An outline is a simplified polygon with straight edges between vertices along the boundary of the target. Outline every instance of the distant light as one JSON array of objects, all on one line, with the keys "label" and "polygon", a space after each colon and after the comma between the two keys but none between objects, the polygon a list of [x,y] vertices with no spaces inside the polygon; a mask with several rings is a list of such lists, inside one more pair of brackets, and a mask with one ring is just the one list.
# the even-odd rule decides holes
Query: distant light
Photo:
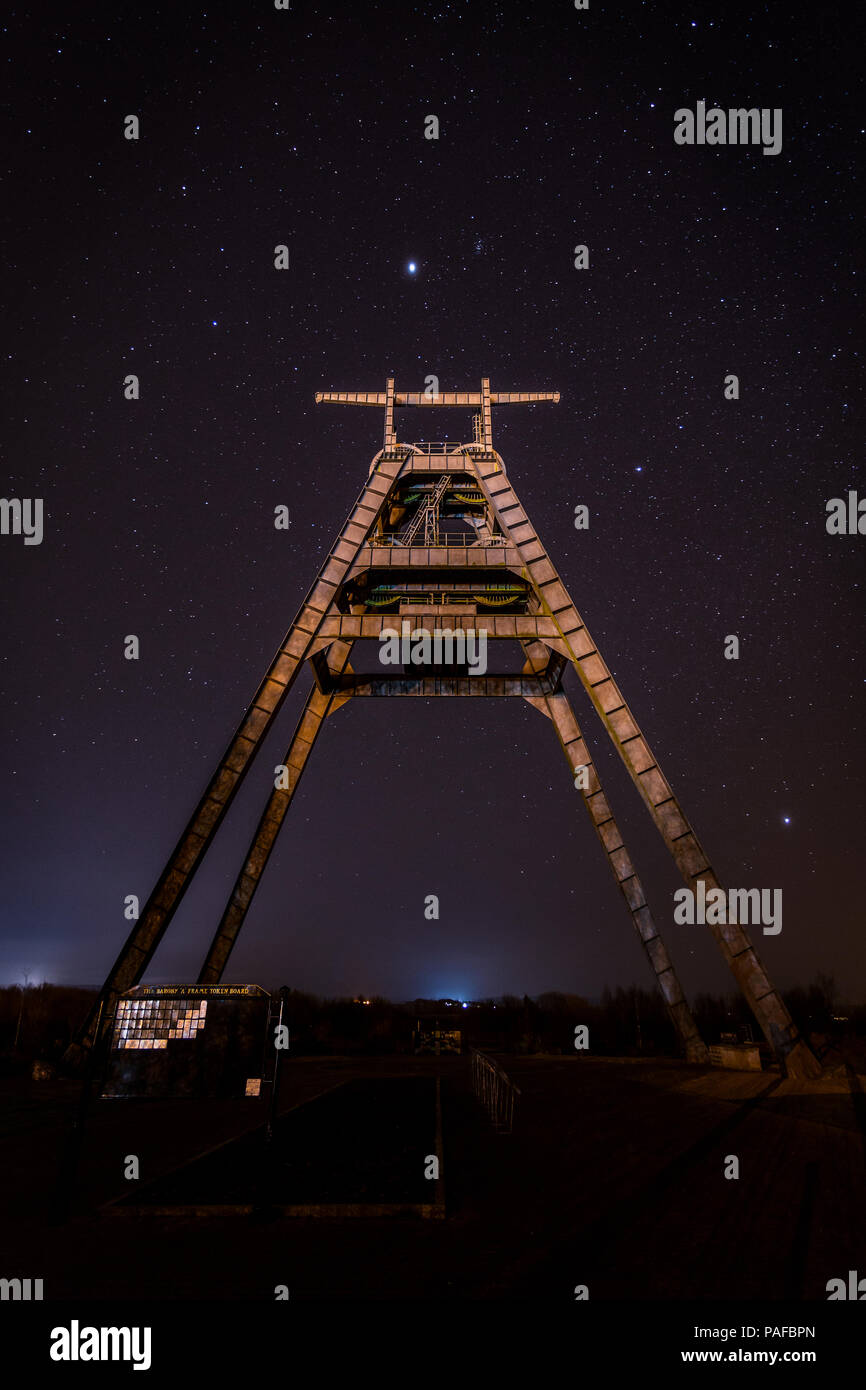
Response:
[{"label": "distant light", "polygon": [[218,322],[215,320],[213,321],[212,322],[212,326],[218,326]]},{"label": "distant light", "polygon": [[462,1006],[465,1010],[468,1006],[468,1004],[467,1002],[463,1002]]},{"label": "distant light", "polygon": [[415,262],[410,262],[407,267],[409,274],[414,274],[417,268]]},{"label": "distant light", "polygon": [[791,818],[786,816],[787,817],[783,817],[783,820],[786,825],[789,825],[791,822]]}]

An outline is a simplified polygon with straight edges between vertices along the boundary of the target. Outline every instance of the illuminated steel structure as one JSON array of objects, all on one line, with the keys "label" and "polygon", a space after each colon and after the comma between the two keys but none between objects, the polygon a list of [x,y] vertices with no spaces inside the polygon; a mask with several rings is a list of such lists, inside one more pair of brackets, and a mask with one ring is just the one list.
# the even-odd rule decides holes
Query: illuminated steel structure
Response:
[{"label": "illuminated steel structure", "polygon": [[[384,392],[320,392],[316,402],[384,408],[384,440],[358,498],[104,986],[102,1023],[97,1005],[69,1053],[80,1058],[112,1020],[119,995],[138,983],[302,664],[309,664],[314,684],[284,760],[288,777],[272,792],[198,977],[202,984],[218,983],[324,720],[353,697],[516,697],[527,701],[550,720],[662,993],[685,1057],[704,1062],[707,1054],[561,681],[567,665],[574,669],[689,888],[703,881],[707,892],[720,886],[702,847],[509,481],[502,458],[493,446],[492,411],[507,404],[559,401],[553,392],[493,392],[486,377],[479,392],[398,392],[390,378]],[[356,675],[349,661],[353,643],[401,626],[404,621],[432,633],[468,629],[520,644],[525,662],[519,675],[471,674],[461,667],[429,666],[402,674]],[[821,1068],[771,984],[742,926],[730,923],[709,927],[773,1050],[792,1075],[817,1075]],[[410,406],[434,409],[460,407],[474,410],[474,439],[467,444],[401,443],[396,435],[395,410]]]}]

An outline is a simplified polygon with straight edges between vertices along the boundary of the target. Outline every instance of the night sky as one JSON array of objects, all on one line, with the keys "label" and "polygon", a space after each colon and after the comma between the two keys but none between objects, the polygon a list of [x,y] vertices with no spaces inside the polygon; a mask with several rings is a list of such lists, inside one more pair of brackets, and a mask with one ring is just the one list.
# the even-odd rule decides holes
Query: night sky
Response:
[{"label": "night sky", "polygon": [[[784,931],[754,943],[779,988],[833,974],[844,999],[863,999],[863,537],[826,534],[826,501],[863,491],[861,185],[863,24],[857,5],[572,4],[274,5],[257,4],[86,7],[86,14],[16,10],[4,23],[3,496],[44,498],[43,544],[0,535],[3,605],[2,979],[100,985],[128,933],[124,895],[146,898],[358,493],[382,438],[382,412],[314,404],[315,390],[422,390],[430,373],[448,390],[559,390],[561,403],[494,410],[494,439],[520,497],[726,887],[783,888]],[[329,993],[473,997],[560,989],[596,998],[604,988],[653,980],[548,721],[521,701],[354,701],[326,724],[224,978]],[[311,682],[302,672],[150,968],[150,981],[194,980]],[[671,925],[678,874],[574,674],[565,682],[687,993],[734,985],[706,928]],[[676,146],[674,110],[707,105],[783,108],[783,148]],[[471,439],[470,414],[401,411],[397,437]],[[140,636],[141,660],[123,659],[125,635]],[[124,400],[126,374],[140,375],[141,400]],[[724,400],[725,374],[739,375],[740,400]],[[723,659],[726,635],[740,636],[740,661]],[[440,921],[425,921],[424,897],[440,896]],[[138,142],[122,138],[128,113],[142,122]],[[590,507],[590,530],[574,530],[576,504]],[[575,245],[589,245],[590,269],[573,268]],[[273,527],[276,505],[290,507],[289,532]],[[274,270],[274,246],[286,243],[291,267]],[[423,138],[429,113],[440,119],[439,141]]]}]

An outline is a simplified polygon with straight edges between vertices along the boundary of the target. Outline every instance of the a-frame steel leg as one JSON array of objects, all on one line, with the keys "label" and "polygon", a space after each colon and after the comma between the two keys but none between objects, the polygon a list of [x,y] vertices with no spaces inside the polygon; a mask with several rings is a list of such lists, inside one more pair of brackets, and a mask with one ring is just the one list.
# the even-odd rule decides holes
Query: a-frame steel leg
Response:
[{"label": "a-frame steel leg", "polygon": [[[555,729],[572,776],[581,768],[585,770],[586,788],[581,788],[582,798],[614,878],[624,898],[637,934],[654,974],[685,1057],[691,1062],[708,1062],[708,1054],[661,936],[655,924],[641,883],[614,817],[567,695],[561,690],[528,700],[550,719]],[[543,644],[524,642],[522,646],[527,657],[526,670],[538,675],[543,671],[551,653]]]},{"label": "a-frame steel leg", "polygon": [[[217,984],[220,980],[302,775],[322,726],[340,699],[339,691],[324,692],[314,684],[284,760],[287,771],[285,787],[275,785],[268,801],[198,977],[199,984]],[[328,667],[336,676],[347,667],[352,644],[340,641],[328,651]]]},{"label": "a-frame steel leg", "polygon": [[[558,635],[551,643],[571,662],[685,880],[693,892],[702,880],[707,892],[720,886],[707,856],[550,559],[533,528],[499,460],[478,459],[474,464],[478,480],[507,536],[520,552],[524,575],[533,586],[541,612],[552,619]],[[791,1076],[816,1077],[823,1069],[795,1025],[779,993],[773,988],[744,928],[736,923],[707,923],[769,1043]]]},{"label": "a-frame steel leg", "polygon": [[166,931],[188,885],[298,673],[301,664],[312,651],[332,601],[378,517],[380,507],[402,467],[406,454],[398,451],[383,455],[370,475],[248,709],[116,961],[80,1032],[65,1054],[67,1064],[79,1064],[87,1050],[112,1027],[119,995],[139,982]]}]

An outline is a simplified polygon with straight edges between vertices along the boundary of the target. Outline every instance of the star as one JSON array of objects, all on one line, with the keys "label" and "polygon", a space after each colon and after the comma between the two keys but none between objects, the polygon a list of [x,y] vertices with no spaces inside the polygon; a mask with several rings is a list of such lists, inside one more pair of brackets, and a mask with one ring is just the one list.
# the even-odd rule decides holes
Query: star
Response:
[{"label": "star", "polygon": [[417,267],[415,262],[409,262],[407,267],[409,274],[415,274]]}]

